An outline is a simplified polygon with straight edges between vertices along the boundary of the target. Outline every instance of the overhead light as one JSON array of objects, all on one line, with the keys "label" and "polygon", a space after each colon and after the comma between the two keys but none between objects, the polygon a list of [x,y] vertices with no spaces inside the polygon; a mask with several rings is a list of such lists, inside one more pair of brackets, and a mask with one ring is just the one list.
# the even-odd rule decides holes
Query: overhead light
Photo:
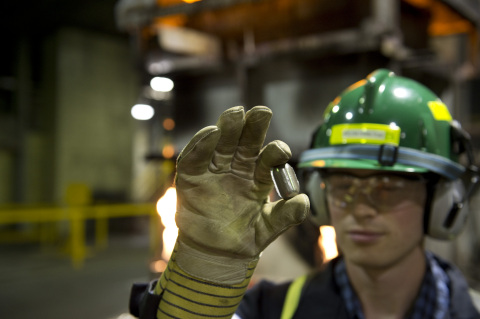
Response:
[{"label": "overhead light", "polygon": [[173,145],[172,144],[168,144],[163,147],[162,152],[163,157],[167,159],[173,158],[173,157],[175,154],[175,149]]},{"label": "overhead light", "polygon": [[174,129],[175,125],[175,121],[171,118],[165,118],[163,122],[163,126],[165,130],[170,131]]},{"label": "overhead light", "polygon": [[171,79],[164,77],[155,77],[151,79],[150,84],[151,88],[156,91],[161,92],[169,92],[173,89],[174,85],[173,81]]},{"label": "overhead light", "polygon": [[171,72],[174,67],[174,62],[169,60],[160,60],[162,61],[158,61],[150,62],[147,66],[148,71],[153,75]]},{"label": "overhead light", "polygon": [[138,120],[148,120],[152,118],[154,114],[154,110],[153,107],[147,104],[137,104],[132,107],[131,112],[132,117]]}]

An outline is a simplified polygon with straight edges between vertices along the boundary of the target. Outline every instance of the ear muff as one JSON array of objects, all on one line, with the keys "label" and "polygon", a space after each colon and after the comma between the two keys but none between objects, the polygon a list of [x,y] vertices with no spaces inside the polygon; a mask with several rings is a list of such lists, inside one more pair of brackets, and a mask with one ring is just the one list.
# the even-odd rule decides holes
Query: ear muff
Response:
[{"label": "ear muff", "polygon": [[434,193],[430,210],[429,215],[426,221],[426,234],[433,238],[445,240],[451,239],[460,233],[466,221],[468,213],[468,202],[465,197],[465,187],[460,179],[449,181],[442,179],[435,185]]},{"label": "ear muff", "polygon": [[317,170],[312,170],[305,174],[307,176],[304,176],[305,180],[304,184],[305,186],[305,192],[308,196],[310,200],[311,206],[311,217],[314,222],[317,226],[330,225],[328,208],[325,191],[325,184],[322,179],[320,172]]},{"label": "ear muff", "polygon": [[430,210],[426,212],[428,214],[425,222],[426,234],[436,239],[448,240],[453,238],[460,233],[466,222],[469,211],[468,202],[479,180],[478,168],[474,165],[475,161],[470,136],[454,121],[451,128],[452,152],[459,154],[466,153],[469,164],[463,177],[453,180],[447,180],[442,177],[434,187]]}]

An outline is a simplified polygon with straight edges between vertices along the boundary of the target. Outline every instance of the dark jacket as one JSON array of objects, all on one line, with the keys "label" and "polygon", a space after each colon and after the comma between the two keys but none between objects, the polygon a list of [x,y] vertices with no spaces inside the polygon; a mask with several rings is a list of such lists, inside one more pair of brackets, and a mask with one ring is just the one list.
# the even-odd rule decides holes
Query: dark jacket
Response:
[{"label": "dark jacket", "polygon": [[[338,261],[334,260],[326,266],[324,270],[316,273],[310,277],[304,287],[300,301],[298,305],[297,310],[293,318],[296,319],[317,318],[348,319],[346,309],[333,273],[334,264]],[[243,319],[279,319],[281,315],[282,309],[289,283],[277,285],[272,283],[263,281],[259,283],[247,292],[236,313]],[[449,277],[451,285],[450,288],[451,299],[450,308],[450,316],[444,319],[479,319],[480,315],[473,304],[468,291],[468,286],[463,276],[457,268],[450,264],[437,258],[438,263],[445,271]]]},{"label": "dark jacket", "polygon": [[[304,286],[294,319],[326,318],[331,319],[348,319],[346,309],[333,273],[334,266],[337,260],[333,260],[324,269],[310,276]],[[265,281],[261,281],[247,292],[235,313],[243,319],[280,319],[286,294],[291,283],[275,284]],[[444,319],[480,319],[480,314],[475,308],[470,297],[467,283],[460,271],[455,267],[447,262],[437,258],[438,263],[450,278],[450,293],[451,297],[450,308],[450,315]],[[133,286],[130,298],[130,311],[133,315],[150,319],[155,318],[161,296],[157,296],[152,293],[155,282],[148,284],[138,284]]]}]

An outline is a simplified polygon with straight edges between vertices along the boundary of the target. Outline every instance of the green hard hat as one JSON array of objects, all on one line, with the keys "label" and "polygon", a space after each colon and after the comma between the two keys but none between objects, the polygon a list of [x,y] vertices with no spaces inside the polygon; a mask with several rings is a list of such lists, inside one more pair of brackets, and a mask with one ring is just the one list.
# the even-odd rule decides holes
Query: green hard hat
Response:
[{"label": "green hard hat", "polygon": [[301,154],[298,168],[348,168],[386,170],[405,172],[433,172],[450,179],[455,179],[462,175],[465,169],[458,161],[458,155],[452,149],[452,126],[458,125],[452,118],[446,106],[431,90],[414,80],[399,76],[386,69],[380,69],[371,73],[364,79],[350,86],[329,104],[325,111],[323,122],[314,134],[310,149]]}]

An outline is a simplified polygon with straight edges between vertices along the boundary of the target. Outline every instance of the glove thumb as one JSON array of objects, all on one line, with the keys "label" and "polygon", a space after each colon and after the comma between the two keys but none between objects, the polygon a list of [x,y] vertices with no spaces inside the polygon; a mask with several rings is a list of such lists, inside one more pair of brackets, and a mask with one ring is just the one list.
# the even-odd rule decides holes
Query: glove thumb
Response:
[{"label": "glove thumb", "polygon": [[303,194],[299,194],[288,200],[281,200],[271,203],[265,204],[262,219],[258,222],[256,231],[257,237],[257,245],[260,249],[259,253],[265,249],[268,245],[289,228],[295,225],[302,223],[306,218],[309,211],[310,205],[307,195]]}]

